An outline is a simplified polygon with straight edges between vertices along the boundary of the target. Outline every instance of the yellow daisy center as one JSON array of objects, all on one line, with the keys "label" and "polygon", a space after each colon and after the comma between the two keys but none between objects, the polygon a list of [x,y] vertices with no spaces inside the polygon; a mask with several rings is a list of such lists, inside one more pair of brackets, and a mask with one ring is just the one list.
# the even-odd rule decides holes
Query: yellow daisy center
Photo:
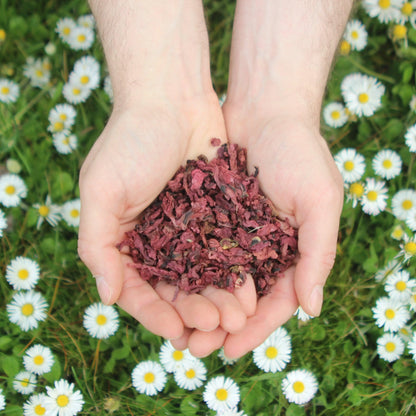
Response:
[{"label": "yellow daisy center", "polygon": [[78,88],[73,88],[72,92],[73,92],[74,95],[79,95],[81,92],[82,91]]},{"label": "yellow daisy center", "polygon": [[62,141],[62,144],[67,145],[69,145],[70,142],[69,137],[64,137]]},{"label": "yellow daisy center", "polygon": [[5,95],[9,94],[10,90],[9,87],[5,86],[3,86],[0,91],[1,91],[2,94]]},{"label": "yellow daisy center", "polygon": [[402,208],[407,211],[408,210],[412,209],[413,205],[412,201],[410,200],[404,200],[402,203]]},{"label": "yellow daisy center", "polygon": [[46,409],[40,404],[39,404],[35,406],[34,411],[36,415],[44,415],[46,411]]},{"label": "yellow daisy center", "polygon": [[73,218],[78,218],[79,216],[79,210],[74,208],[74,210],[73,208],[70,212],[70,216]]},{"label": "yellow daisy center", "polygon": [[349,172],[353,170],[355,166],[354,162],[350,160],[344,162],[344,169]]},{"label": "yellow daisy center", "polygon": [[388,9],[390,6],[390,0],[379,0],[378,4],[381,9]]},{"label": "yellow daisy center", "polygon": [[304,383],[301,381],[297,381],[293,383],[293,390],[297,393],[302,393],[304,391],[305,387]]},{"label": "yellow daisy center", "polygon": [[179,350],[175,350],[172,354],[172,358],[176,361],[180,361],[182,360],[184,356],[183,352]]},{"label": "yellow daisy center", "polygon": [[44,205],[41,205],[38,210],[40,216],[45,217],[49,214],[50,210],[48,206]]},{"label": "yellow daisy center", "polygon": [[358,39],[359,37],[359,33],[355,30],[354,29],[351,33],[351,37],[354,39]]},{"label": "yellow daisy center", "polygon": [[392,309],[386,309],[385,313],[385,317],[390,320],[394,318],[396,314],[394,310]]},{"label": "yellow daisy center", "polygon": [[220,401],[224,401],[227,400],[228,396],[228,391],[226,389],[222,388],[221,388],[217,390],[215,394],[216,398]]},{"label": "yellow daisy center", "polygon": [[143,379],[144,379],[145,382],[149,384],[153,383],[155,379],[155,375],[151,372],[149,372],[145,374]]},{"label": "yellow daisy center", "polygon": [[406,336],[409,335],[409,331],[405,328],[400,328],[399,332]]},{"label": "yellow daisy center", "polygon": [[410,241],[404,245],[404,250],[409,254],[412,256],[416,254],[416,242]]},{"label": "yellow daisy center", "polygon": [[372,190],[367,193],[367,199],[370,201],[376,201],[378,196],[378,193],[376,191]]},{"label": "yellow daisy center", "polygon": [[20,383],[22,387],[27,387],[29,384],[29,379],[27,378],[23,378],[25,379],[20,380]]},{"label": "yellow daisy center", "polygon": [[387,352],[391,352],[395,351],[396,347],[395,343],[390,341],[385,344],[385,348]]},{"label": "yellow daisy center", "polygon": [[42,63],[42,65],[44,69],[48,71],[48,70],[52,69],[50,68],[52,67],[50,62],[46,61]]},{"label": "yellow daisy center", "polygon": [[33,361],[35,365],[40,365],[44,363],[44,357],[42,355],[38,355],[33,358]]},{"label": "yellow daisy center", "polygon": [[349,189],[350,193],[358,198],[362,196],[364,193],[364,187],[361,183],[357,182],[351,184]]},{"label": "yellow daisy center", "polygon": [[59,117],[62,121],[66,121],[67,119],[67,115],[65,113],[61,113],[59,116]]},{"label": "yellow daisy center", "polygon": [[348,55],[351,49],[351,46],[349,42],[344,39],[344,40],[341,41],[340,48],[340,53],[343,55]]},{"label": "yellow daisy center", "polygon": [[106,324],[107,320],[107,317],[105,315],[101,314],[97,315],[96,319],[96,323],[101,326]]},{"label": "yellow daisy center", "polygon": [[358,97],[358,101],[362,104],[364,104],[368,102],[369,100],[369,95],[366,93],[360,93]]},{"label": "yellow daisy center", "polygon": [[404,3],[401,9],[401,11],[404,15],[409,16],[412,14],[413,10],[412,6],[410,2],[405,2],[407,3]]},{"label": "yellow daisy center", "polygon": [[25,303],[21,308],[21,313],[25,316],[27,317],[32,315],[34,311],[34,308],[32,304],[30,303]]},{"label": "yellow daisy center", "polygon": [[392,235],[392,237],[396,239],[401,239],[403,235],[403,229],[399,226],[398,226],[393,230]]},{"label": "yellow daisy center", "polygon": [[388,159],[384,159],[386,160],[383,160],[382,165],[385,169],[391,169],[393,165],[392,161]]},{"label": "yellow daisy center", "polygon": [[407,287],[406,282],[402,281],[398,281],[395,286],[398,291],[402,291],[406,290]]},{"label": "yellow daisy center", "polygon": [[400,24],[396,24],[393,29],[393,35],[395,39],[401,39],[405,38],[407,33],[407,29],[406,26]]},{"label": "yellow daisy center", "polygon": [[0,29],[0,41],[4,41],[6,37],[6,33],[4,29]]},{"label": "yellow daisy center", "polygon": [[40,78],[45,74],[40,70],[36,70],[35,73],[35,75],[39,78]]},{"label": "yellow daisy center", "polygon": [[86,41],[86,36],[82,34],[79,34],[77,38],[78,42],[83,43]]},{"label": "yellow daisy center", "polygon": [[26,280],[29,276],[29,273],[27,269],[20,269],[17,274],[18,278],[22,280]]},{"label": "yellow daisy center", "polygon": [[54,130],[57,131],[62,131],[64,127],[64,124],[62,122],[58,121],[59,122],[55,122],[54,125]]},{"label": "yellow daisy center", "polygon": [[90,79],[89,78],[87,75],[85,75],[80,78],[80,82],[85,85],[86,84],[88,83]]},{"label": "yellow daisy center", "polygon": [[335,111],[332,111],[331,115],[332,119],[337,120],[340,118],[341,114],[338,110],[333,110]]},{"label": "yellow daisy center", "polygon": [[190,369],[185,372],[185,376],[189,379],[191,379],[195,378],[196,374],[194,369]]},{"label": "yellow daisy center", "polygon": [[56,402],[59,407],[66,407],[68,404],[69,403],[69,399],[67,395],[63,394],[62,394],[57,397]]},{"label": "yellow daisy center", "polygon": [[63,34],[65,35],[69,35],[71,33],[71,29],[68,27],[64,27],[62,31]]},{"label": "yellow daisy center", "polygon": [[16,189],[15,186],[12,185],[8,185],[5,189],[6,194],[10,195],[14,195],[16,193]]},{"label": "yellow daisy center", "polygon": [[267,358],[272,359],[276,358],[278,354],[278,351],[276,347],[272,346],[271,346],[266,349],[265,354]]}]

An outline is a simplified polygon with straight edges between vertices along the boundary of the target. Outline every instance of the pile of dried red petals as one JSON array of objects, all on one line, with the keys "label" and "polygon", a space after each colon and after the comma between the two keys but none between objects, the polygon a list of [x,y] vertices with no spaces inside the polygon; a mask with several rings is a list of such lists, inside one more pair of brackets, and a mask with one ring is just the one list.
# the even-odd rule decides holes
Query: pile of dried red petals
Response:
[{"label": "pile of dried red petals", "polygon": [[[216,158],[208,162],[204,156],[188,161],[185,167],[181,167],[156,200],[143,212],[135,229],[127,233],[119,248],[129,247],[134,266],[139,270],[141,277],[154,286],[160,281],[165,281],[187,292],[198,292],[210,285],[231,291],[245,282],[247,274],[252,274],[259,296],[266,294],[274,282],[293,262],[297,252],[297,231],[286,222],[280,220],[274,215],[270,201],[260,192],[257,174],[249,176],[247,172],[245,149],[232,144],[219,147]],[[211,143],[216,144],[216,139],[212,139]]]}]

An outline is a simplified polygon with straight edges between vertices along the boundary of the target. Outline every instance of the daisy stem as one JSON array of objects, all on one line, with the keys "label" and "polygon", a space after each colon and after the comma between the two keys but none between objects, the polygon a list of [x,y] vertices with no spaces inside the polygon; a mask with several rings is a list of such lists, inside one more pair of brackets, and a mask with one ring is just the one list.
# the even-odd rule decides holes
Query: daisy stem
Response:
[{"label": "daisy stem", "polygon": [[94,381],[94,390],[95,390],[96,372],[97,374],[99,360],[99,356],[101,340],[100,338],[97,343],[97,346],[95,352],[93,361],[92,366],[94,369],[94,373],[93,377]]},{"label": "daisy stem", "polygon": [[346,59],[361,71],[371,76],[373,76],[379,79],[391,84],[395,84],[396,80],[391,77],[376,72],[371,70],[364,66],[356,60],[354,59],[350,56],[346,56]]},{"label": "daisy stem", "polygon": [[408,168],[407,177],[407,182],[406,187],[409,187],[411,180],[413,183],[412,175],[412,171],[414,164],[416,155],[415,153],[411,153],[411,157]]}]

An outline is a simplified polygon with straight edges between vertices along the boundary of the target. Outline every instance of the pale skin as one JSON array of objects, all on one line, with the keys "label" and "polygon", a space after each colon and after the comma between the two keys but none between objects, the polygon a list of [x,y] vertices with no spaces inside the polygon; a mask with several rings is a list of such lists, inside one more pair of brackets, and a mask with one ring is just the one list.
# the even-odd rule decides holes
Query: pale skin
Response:
[{"label": "pale skin", "polygon": [[[317,316],[321,310],[324,284],[334,263],[339,219],[343,201],[342,180],[319,130],[320,107],[331,63],[350,11],[352,0],[294,1],[238,0],[234,25],[227,99],[221,111],[210,79],[208,42],[201,3],[193,0],[165,2],[125,1],[121,11],[116,0],[91,0],[90,4],[100,31],[115,94],[114,109],[107,126],[93,147],[81,170],[80,184],[82,207],[79,240],[79,254],[97,280],[100,297],[107,303],[116,302],[152,332],[172,340],[177,349],[188,347],[195,356],[205,356],[223,345],[228,357],[239,357],[262,343],[271,332],[289,319],[300,304],[307,313]],[[182,294],[172,303],[174,288],[162,284],[154,290],[128,265],[129,258],[114,247],[122,240],[124,232],[133,228],[138,214],[154,199],[181,164],[201,153],[213,158],[215,152],[209,144],[211,136],[238,143],[247,148],[249,169],[258,167],[261,187],[273,202],[280,216],[299,228],[299,260],[274,286],[272,292],[257,302],[253,283],[250,279],[232,295],[218,289],[208,288],[199,295]]]}]

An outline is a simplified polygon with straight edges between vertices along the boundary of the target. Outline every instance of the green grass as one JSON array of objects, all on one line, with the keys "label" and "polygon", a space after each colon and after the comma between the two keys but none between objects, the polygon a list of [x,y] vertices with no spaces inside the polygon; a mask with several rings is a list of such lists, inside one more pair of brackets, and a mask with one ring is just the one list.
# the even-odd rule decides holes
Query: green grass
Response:
[{"label": "green grass", "polygon": [[[145,330],[132,318],[121,311],[120,329],[112,338],[99,341],[88,336],[82,325],[84,309],[98,299],[94,281],[77,255],[77,232],[62,221],[56,228],[45,225],[36,230],[37,215],[31,204],[43,202],[48,193],[57,205],[78,197],[78,173],[84,157],[104,126],[111,110],[110,101],[102,89],[96,91],[86,103],[78,105],[74,130],[79,140],[78,150],[69,155],[58,155],[47,131],[49,109],[63,101],[61,89],[73,64],[84,53],[72,51],[61,42],[54,30],[58,18],[76,17],[89,12],[86,2],[79,0],[68,1],[20,2],[19,7],[4,0],[0,0],[0,27],[5,29],[8,38],[0,46],[0,77],[7,77],[20,83],[21,95],[16,104],[0,105],[0,171],[5,172],[5,162],[12,157],[23,167],[20,173],[28,188],[28,196],[20,207],[5,209],[10,227],[1,239],[0,273],[4,274],[6,267],[15,256],[22,255],[35,259],[40,264],[42,276],[38,288],[49,302],[48,318],[35,330],[25,333],[7,319],[6,304],[11,300],[12,290],[4,278],[0,278],[0,384],[8,404],[2,415],[21,415],[25,397],[15,392],[12,386],[13,375],[23,369],[22,356],[29,344],[38,343],[51,347],[57,360],[51,372],[39,378],[38,392],[61,377],[74,383],[86,400],[82,414],[149,415],[210,415],[202,399],[202,388],[190,393],[178,387],[171,376],[163,392],[154,397],[139,395],[131,386],[131,371],[139,361],[158,358],[158,352],[163,340]],[[224,366],[215,353],[204,359],[210,377],[223,374],[234,379],[241,388],[240,408],[248,415],[405,415],[416,414],[416,365],[407,351],[397,362],[389,364],[378,357],[375,343],[383,331],[375,326],[371,310],[377,298],[384,295],[383,287],[373,279],[374,274],[397,254],[399,243],[389,236],[398,222],[389,211],[372,218],[347,202],[341,218],[337,261],[325,290],[325,300],[321,316],[304,324],[294,318],[285,325],[292,338],[293,351],[291,363],[282,373],[270,374],[257,370],[249,353],[233,365]],[[322,130],[333,153],[345,147],[354,147],[367,158],[367,175],[372,176],[371,159],[379,149],[390,148],[399,152],[404,164],[402,175],[389,182],[390,196],[400,189],[416,187],[415,156],[408,151],[403,138],[406,129],[416,122],[416,113],[411,112],[408,105],[415,88],[416,30],[409,28],[407,48],[402,42],[393,42],[387,35],[389,27],[369,17],[359,8],[355,14],[368,26],[369,43],[364,51],[336,59],[324,101],[341,100],[339,84],[345,75],[357,71],[378,77],[387,86],[382,108],[372,117],[360,119],[336,130],[323,125]],[[213,83],[219,95],[226,91],[229,53],[234,5],[226,0],[204,0],[211,40]],[[315,398],[305,407],[289,404],[281,392],[280,383],[287,371],[301,367],[312,370],[319,380],[319,390]],[[56,43],[57,51],[52,58],[52,86],[41,90],[32,87],[21,71],[28,56],[44,57],[44,45],[50,41]],[[97,41],[90,52],[103,63],[103,51]],[[416,262],[413,258],[405,268],[416,278]]]}]

